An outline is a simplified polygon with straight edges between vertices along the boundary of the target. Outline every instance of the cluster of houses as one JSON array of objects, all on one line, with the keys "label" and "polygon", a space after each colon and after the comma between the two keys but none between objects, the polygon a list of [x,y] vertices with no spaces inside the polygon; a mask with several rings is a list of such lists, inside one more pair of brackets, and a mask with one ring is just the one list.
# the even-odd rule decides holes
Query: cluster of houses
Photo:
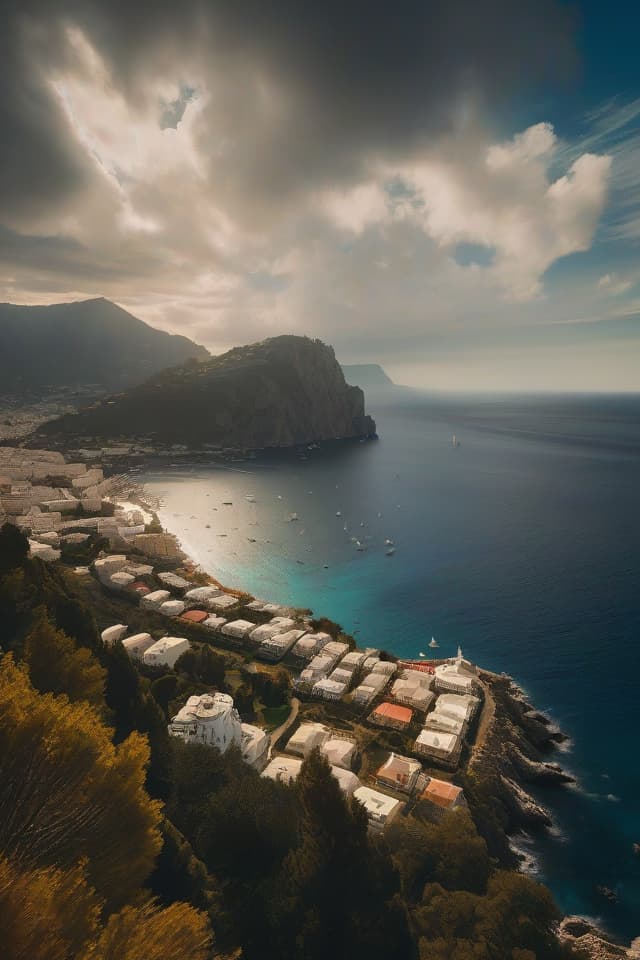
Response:
[{"label": "cluster of houses", "polygon": [[372,785],[363,784],[353,769],[358,753],[357,742],[344,733],[317,722],[302,722],[285,745],[284,753],[274,756],[263,771],[262,776],[290,785],[298,777],[304,759],[316,748],[329,762],[332,774],[347,797],[357,799],[365,806],[371,831],[380,831],[401,811],[409,798],[428,801],[436,818],[465,802],[462,789],[450,783],[426,776],[418,760],[391,753],[370,779]]},{"label": "cluster of houses", "polygon": [[105,509],[105,500],[118,488],[119,478],[105,478],[102,467],[81,462],[67,462],[61,452],[39,449],[29,449],[17,447],[0,447],[0,525],[10,521],[28,535],[32,556],[48,561],[59,560],[63,544],[80,544],[89,538],[89,531],[99,533],[114,545],[131,543],[143,539],[135,546],[144,547],[145,524],[151,518],[132,504]]},{"label": "cluster of houses", "polygon": [[[241,721],[230,696],[218,692],[191,697],[169,724],[170,733],[187,741],[214,745],[223,751],[233,744],[239,748],[246,762],[270,778],[289,783],[297,777],[303,760],[315,746],[325,755],[342,790],[365,804],[372,830],[380,829],[398,813],[409,796],[426,800],[441,813],[465,801],[459,786],[425,775],[421,761],[456,770],[468,730],[480,706],[480,684],[475,666],[459,654],[437,666],[389,661],[375,648],[356,650],[325,632],[314,631],[308,618],[298,618],[289,607],[260,600],[247,601],[214,585],[199,585],[172,571],[156,571],[150,560],[176,559],[180,552],[172,535],[147,532],[150,515],[132,503],[111,503],[105,510],[105,498],[117,496],[117,482],[103,477],[102,467],[81,462],[68,463],[59,452],[0,447],[0,526],[7,519],[28,534],[31,554],[45,560],[58,560],[64,545],[84,543],[92,530],[108,539],[113,552],[99,557],[93,564],[93,572],[106,589],[135,595],[141,609],[155,613],[176,624],[196,625],[269,663],[284,659],[300,668],[292,683],[298,694],[330,702],[346,698],[372,725],[405,732],[419,718],[422,727],[413,744],[411,758],[392,753],[365,785],[353,770],[358,751],[355,740],[320,723],[303,722],[292,734],[282,754],[270,758],[270,738],[265,731]],[[128,655],[145,666],[172,668],[191,645],[188,639],[172,634],[156,640],[148,633],[128,634],[128,626],[116,623],[102,632],[104,643],[121,642]]]}]

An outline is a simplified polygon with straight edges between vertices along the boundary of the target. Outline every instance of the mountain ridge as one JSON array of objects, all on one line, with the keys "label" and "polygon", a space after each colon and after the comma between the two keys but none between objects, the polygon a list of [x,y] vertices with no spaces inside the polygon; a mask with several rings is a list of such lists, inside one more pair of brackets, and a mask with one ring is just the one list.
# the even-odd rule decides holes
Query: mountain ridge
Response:
[{"label": "mountain ridge", "polygon": [[4,393],[41,393],[62,388],[94,388],[96,392],[108,392],[122,389],[141,382],[162,369],[182,363],[190,358],[204,359],[210,355],[205,348],[180,335],[170,334],[152,327],[108,299],[100,298],[44,305],[0,304],[0,381]]}]

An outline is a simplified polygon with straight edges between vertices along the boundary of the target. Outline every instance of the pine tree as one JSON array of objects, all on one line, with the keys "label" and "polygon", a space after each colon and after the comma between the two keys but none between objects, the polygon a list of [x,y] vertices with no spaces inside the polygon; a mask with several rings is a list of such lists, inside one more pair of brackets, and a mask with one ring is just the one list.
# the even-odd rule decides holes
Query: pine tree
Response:
[{"label": "pine tree", "polygon": [[63,632],[55,628],[48,618],[45,607],[41,606],[35,611],[33,624],[25,640],[24,656],[33,685],[42,693],[66,694],[72,701],[85,700],[95,706],[104,705],[105,671],[86,647],[76,648],[72,639]]},{"label": "pine tree", "polygon": [[86,858],[88,879],[110,908],[127,902],[151,871],[162,842],[158,830],[161,806],[144,792],[145,771],[150,751],[144,738],[134,733],[116,748],[99,716],[86,702],[70,703],[66,696],[41,695],[32,687],[25,667],[17,666],[8,654],[0,662],[0,852],[10,859],[19,858],[38,866],[56,865],[66,870]]}]

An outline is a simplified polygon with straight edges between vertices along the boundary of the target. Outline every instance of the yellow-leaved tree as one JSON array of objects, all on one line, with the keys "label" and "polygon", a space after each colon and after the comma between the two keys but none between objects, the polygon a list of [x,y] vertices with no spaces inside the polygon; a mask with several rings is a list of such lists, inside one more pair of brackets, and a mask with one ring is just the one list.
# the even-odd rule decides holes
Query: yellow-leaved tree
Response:
[{"label": "yellow-leaved tree", "polygon": [[25,666],[17,665],[9,654],[0,661],[0,855],[36,866],[54,865],[66,869],[86,859],[88,879],[110,909],[127,903],[149,874],[162,842],[159,831],[160,803],[151,800],[144,790],[145,770],[150,756],[146,738],[134,733],[116,748],[96,711],[86,702],[71,703],[66,696],[40,695],[32,686]]},{"label": "yellow-leaved tree", "polygon": [[184,902],[162,908],[149,899],[143,886],[161,846],[159,802],[151,800],[143,788],[149,753],[146,738],[134,733],[116,748],[97,711],[86,702],[71,703],[66,695],[40,694],[32,685],[25,665],[17,665],[10,654],[0,660],[0,939],[2,960],[207,960],[211,955],[211,933],[207,916]]},{"label": "yellow-leaved tree", "polygon": [[87,648],[75,645],[74,641],[50,622],[45,606],[41,606],[35,611],[33,623],[25,639],[24,658],[28,666],[31,681],[38,691],[43,693],[66,694],[72,701],[85,700],[98,707],[104,705],[104,692],[106,672]]}]

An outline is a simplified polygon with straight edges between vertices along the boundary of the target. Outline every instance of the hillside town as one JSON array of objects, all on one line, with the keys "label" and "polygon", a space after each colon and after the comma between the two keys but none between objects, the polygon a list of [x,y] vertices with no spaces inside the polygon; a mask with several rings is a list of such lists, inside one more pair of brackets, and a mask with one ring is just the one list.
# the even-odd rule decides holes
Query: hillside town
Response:
[{"label": "hillside town", "polygon": [[[401,662],[375,647],[355,648],[351,640],[314,627],[309,613],[226,589],[194,568],[182,554],[173,536],[160,530],[148,505],[126,499],[134,485],[124,476],[105,477],[100,462],[67,462],[61,452],[0,446],[0,525],[8,520],[28,535],[31,556],[47,562],[61,561],[95,537],[102,546],[89,563],[71,567],[80,580],[93,579],[106,596],[135,605],[150,625],[147,631],[131,631],[125,623],[110,623],[101,630],[103,644],[120,643],[136,666],[159,675],[173,670],[183,654],[204,645],[229,651],[266,672],[280,664],[289,674],[292,693],[290,718],[274,732],[243,721],[230,694],[215,690],[190,696],[170,719],[168,733],[189,743],[206,743],[224,752],[232,746],[240,750],[244,761],[265,776],[288,784],[297,778],[303,759],[316,747],[326,757],[343,792],[364,804],[372,831],[379,831],[412,802],[425,801],[435,817],[465,802],[462,788],[453,781],[472,745],[485,693],[477,668],[461,652],[445,661]],[[386,736],[402,748],[379,753]],[[323,709],[322,722],[313,719],[315,703]]]}]

